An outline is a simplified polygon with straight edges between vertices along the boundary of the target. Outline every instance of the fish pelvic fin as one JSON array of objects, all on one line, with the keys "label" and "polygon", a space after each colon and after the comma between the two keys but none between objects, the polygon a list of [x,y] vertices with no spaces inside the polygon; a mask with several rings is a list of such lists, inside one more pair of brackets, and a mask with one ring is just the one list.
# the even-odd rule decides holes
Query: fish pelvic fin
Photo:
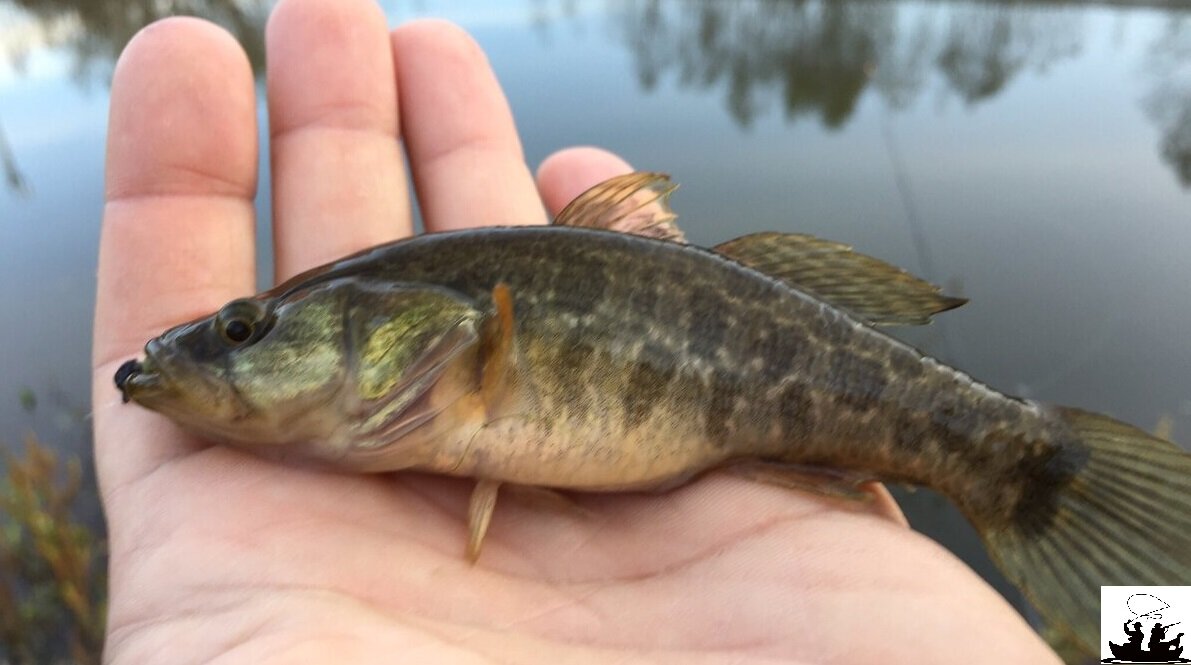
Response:
[{"label": "fish pelvic fin", "polygon": [[798,290],[808,293],[832,305],[846,310],[873,325],[920,325],[929,323],[932,315],[962,306],[966,299],[943,295],[938,287],[893,265],[854,251],[850,246],[804,234],[761,232],[740,237],[714,247],[715,252]]},{"label": "fish pelvic fin", "polygon": [[670,195],[677,187],[664,173],[635,172],[609,179],[587,190],[568,205],[553,221],[554,225],[604,229],[681,243],[686,243],[684,234],[675,222],[677,216],[670,207],[668,200]]},{"label": "fish pelvic fin", "polygon": [[1075,409],[1054,407],[1051,413],[1087,448],[1086,458],[1057,492],[1049,488],[1026,489],[1025,501],[1040,495],[1053,502],[1042,521],[1036,512],[1020,511],[1007,523],[988,528],[973,519],[997,565],[1026,595],[1058,635],[1066,637],[1092,655],[1100,652],[1100,586],[1191,584],[1191,455],[1173,444],[1108,417]]},{"label": "fish pelvic fin", "polygon": [[479,479],[469,499],[468,518],[468,540],[466,548],[466,555],[469,562],[473,564],[478,560],[482,547],[496,504],[498,493],[501,483],[495,480]]}]

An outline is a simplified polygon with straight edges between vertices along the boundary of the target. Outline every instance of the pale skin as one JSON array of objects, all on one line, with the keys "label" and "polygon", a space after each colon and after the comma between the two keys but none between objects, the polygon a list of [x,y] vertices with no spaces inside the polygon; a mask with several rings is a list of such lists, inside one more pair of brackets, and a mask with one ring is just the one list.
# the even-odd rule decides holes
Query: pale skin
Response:
[{"label": "pale skin", "polygon": [[[910,530],[884,488],[873,486],[867,503],[833,499],[716,474],[664,495],[576,495],[577,511],[502,493],[478,564],[464,558],[469,481],[409,474],[349,475],[282,466],[189,437],[157,414],[121,402],[111,377],[152,335],[254,291],[254,195],[257,184],[257,132],[252,74],[233,38],[198,19],[171,19],[145,29],[127,46],[114,75],[94,349],[95,441],[100,487],[110,529],[110,609],[106,663],[762,663],[867,663],[996,662],[1059,662],[1009,605],[943,548]],[[365,0],[281,1],[268,24],[268,81],[276,276],[278,280],[353,251],[412,233],[402,151],[406,151],[427,227],[435,231],[479,225],[542,223],[588,186],[631,169],[622,159],[597,149],[571,149],[556,153],[531,174],[502,92],[480,49],[457,27],[434,21],[412,22],[390,32],[379,9]]]}]

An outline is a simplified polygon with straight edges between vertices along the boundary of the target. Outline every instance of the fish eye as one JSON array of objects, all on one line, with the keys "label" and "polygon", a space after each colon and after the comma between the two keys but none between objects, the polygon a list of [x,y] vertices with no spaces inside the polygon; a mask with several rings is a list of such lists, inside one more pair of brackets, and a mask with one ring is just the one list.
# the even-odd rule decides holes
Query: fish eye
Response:
[{"label": "fish eye", "polygon": [[253,327],[251,323],[237,319],[226,322],[222,329],[223,336],[230,341],[234,343],[242,343],[251,337],[253,331]]},{"label": "fish eye", "polygon": [[251,299],[240,299],[227,304],[219,312],[216,317],[215,326],[221,338],[226,342],[234,346],[242,344],[250,340],[261,331],[266,312],[258,301]]}]

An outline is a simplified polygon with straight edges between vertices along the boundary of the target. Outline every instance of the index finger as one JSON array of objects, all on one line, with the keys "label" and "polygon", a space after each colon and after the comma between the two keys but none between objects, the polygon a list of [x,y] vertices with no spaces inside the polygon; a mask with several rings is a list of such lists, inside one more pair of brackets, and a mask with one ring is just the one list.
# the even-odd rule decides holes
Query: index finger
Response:
[{"label": "index finger", "polygon": [[136,445],[153,428],[131,427],[119,437],[119,450],[108,450],[110,429],[130,419],[145,425],[153,416],[139,409],[118,410],[121,398],[111,379],[118,363],[137,355],[147,340],[173,325],[211,312],[232,298],[251,293],[254,282],[252,199],[255,191],[257,155],[253,79],[246,56],[229,33],[198,19],[176,18],[154,23],[132,39],[119,60],[112,82],[106,174],[106,201],[101,235],[93,355],[93,391],[97,454],[102,479],[111,462],[125,472],[172,452],[168,445]]}]

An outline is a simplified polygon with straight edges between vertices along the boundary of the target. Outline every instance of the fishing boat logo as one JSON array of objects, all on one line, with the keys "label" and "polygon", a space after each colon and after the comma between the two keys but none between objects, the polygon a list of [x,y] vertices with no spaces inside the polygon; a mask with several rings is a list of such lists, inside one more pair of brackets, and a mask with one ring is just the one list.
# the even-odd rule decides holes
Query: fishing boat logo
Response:
[{"label": "fishing boat logo", "polygon": [[1102,663],[1191,663],[1191,659],[1183,658],[1182,632],[1191,624],[1191,587],[1118,587],[1101,587]]}]

